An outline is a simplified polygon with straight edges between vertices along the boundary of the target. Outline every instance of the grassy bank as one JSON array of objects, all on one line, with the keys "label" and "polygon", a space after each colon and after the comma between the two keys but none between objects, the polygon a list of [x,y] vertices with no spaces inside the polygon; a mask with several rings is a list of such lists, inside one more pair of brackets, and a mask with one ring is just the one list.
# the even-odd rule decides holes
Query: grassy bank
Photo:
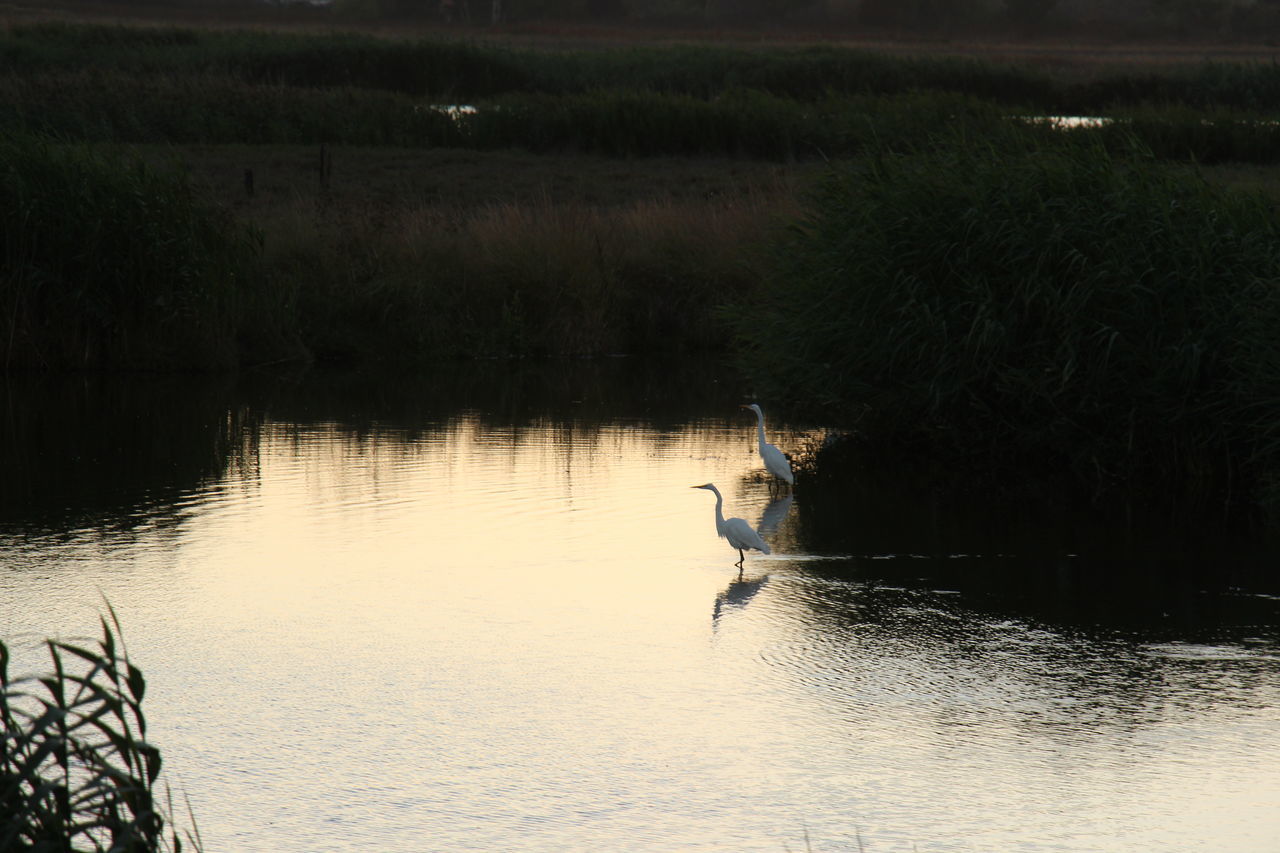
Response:
[{"label": "grassy bank", "polygon": [[355,209],[331,217],[304,206],[279,214],[265,258],[275,280],[294,283],[302,337],[316,358],[341,362],[408,361],[436,358],[667,353],[725,348],[729,336],[715,318],[716,306],[743,299],[758,282],[761,246],[770,238],[781,214],[775,199],[762,198],[724,202],[643,202],[605,208],[576,204],[494,204],[463,211],[435,206],[410,206],[387,212]]},{"label": "grassy bank", "polygon": [[715,306],[739,300],[754,287],[760,271],[759,252],[784,218],[796,212],[796,199],[786,172],[746,172],[729,162],[660,193],[629,174],[595,182],[618,169],[606,160],[573,173],[582,183],[554,188],[554,168],[530,177],[523,195],[492,169],[471,164],[473,187],[411,194],[398,170],[364,181],[388,161],[338,150],[341,179],[320,187],[313,151],[306,151],[307,165],[255,159],[264,189],[248,195],[241,170],[221,164],[184,176],[171,172],[175,151],[145,151],[150,167],[128,155],[22,137],[4,142],[5,179],[0,184],[7,239],[0,260],[0,306],[6,367],[203,369],[299,358],[349,362],[418,362],[435,358],[666,352],[724,348],[729,338],[714,316]]},{"label": "grassy bank", "polygon": [[22,136],[1,138],[0,225],[5,236],[0,252],[0,326],[5,367],[156,367],[232,366],[240,359],[240,346],[276,346],[288,334],[274,324],[273,298],[262,278],[253,234],[195,195],[185,179],[80,148]]},{"label": "grassy bank", "polygon": [[[604,51],[426,39],[41,25],[0,33],[0,110],[10,125],[51,135],[57,143],[17,135],[10,144],[3,312],[7,365],[204,367],[302,357],[349,362],[740,349],[761,387],[859,425],[862,432],[972,460],[1003,458],[1069,470],[1102,487],[1131,482],[1207,495],[1258,496],[1275,477],[1271,402],[1279,328],[1272,285],[1280,271],[1272,203],[1218,186],[1275,183],[1266,167],[1280,151],[1268,111],[1280,104],[1280,76],[1260,62],[1070,70],[952,57],[898,57],[825,47],[663,45]],[[1024,120],[1029,114],[1106,111],[1112,121],[1065,131]],[[475,112],[436,109],[466,101]]]},{"label": "grassy bank", "polygon": [[[0,33],[0,116],[8,127],[75,140],[140,144],[334,144],[590,153],[612,156],[731,156],[782,161],[858,156],[871,145],[907,147],[942,125],[960,125],[983,134],[1020,116],[1089,114],[1110,116],[1162,157],[1181,160],[1274,162],[1280,154],[1270,113],[1280,107],[1280,74],[1270,62],[1226,62],[1088,70],[952,56],[902,56],[825,46],[652,45],[615,49],[532,48],[451,38],[391,39],[357,35],[59,25],[21,25]],[[1074,132],[1109,139],[1108,128],[1083,127]],[[459,103],[475,109],[458,115],[437,108]]]},{"label": "grassy bank", "polygon": [[107,71],[163,77],[214,76],[245,83],[317,88],[348,87],[420,97],[474,100],[521,93],[569,95],[599,90],[643,91],[711,98],[728,88],[751,89],[786,98],[810,100],[832,94],[897,94],[922,91],[962,94],[1006,105],[1054,112],[1097,111],[1124,105],[1155,103],[1196,107],[1271,108],[1280,103],[1280,74],[1271,62],[1269,47],[1253,53],[1193,50],[1174,60],[1141,45],[1098,62],[1083,62],[1079,46],[1057,51],[1049,45],[1020,58],[1015,51],[965,51],[961,45],[932,41],[909,47],[860,43],[830,45],[814,39],[797,45],[757,38],[749,45],[700,37],[696,43],[661,43],[661,33],[649,32],[644,39],[602,49],[588,38],[530,45],[488,31],[416,32],[406,28],[395,39],[353,32],[296,32],[48,23],[13,25],[0,34],[0,74],[44,75],[52,72]]},{"label": "grassy bank", "polygon": [[1193,171],[1168,168],[1139,153],[1123,158],[1090,144],[1046,149],[1006,142],[971,146],[949,139],[934,150],[913,155],[886,154],[832,176],[809,216],[780,247],[779,268],[749,306],[734,311],[746,367],[780,398],[841,413],[871,440],[927,449],[961,466],[1002,464],[1023,472],[1070,469],[1100,489],[1134,489],[1164,498],[1250,502],[1274,487],[1280,467],[1275,389],[1280,381],[1280,224],[1274,199],[1214,186]]}]

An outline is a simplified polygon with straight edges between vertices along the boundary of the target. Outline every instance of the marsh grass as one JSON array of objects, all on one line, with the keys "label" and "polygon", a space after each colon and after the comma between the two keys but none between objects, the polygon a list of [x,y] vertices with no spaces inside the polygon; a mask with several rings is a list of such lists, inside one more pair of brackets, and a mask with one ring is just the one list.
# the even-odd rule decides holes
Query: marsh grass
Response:
[{"label": "marsh grass", "polygon": [[420,362],[429,358],[660,352],[722,348],[727,336],[713,318],[715,305],[740,298],[758,274],[755,253],[779,218],[795,209],[788,185],[737,186],[727,167],[706,193],[666,198],[626,191],[602,204],[577,194],[484,200],[485,189],[454,204],[366,194],[335,203],[328,189],[316,186],[290,203],[277,198],[234,219],[196,193],[197,183],[108,151],[10,138],[3,185],[6,240],[0,262],[0,302],[6,367],[207,369],[299,357],[348,362]]},{"label": "marsh grass", "polygon": [[737,300],[753,287],[759,268],[754,254],[778,225],[787,201],[763,196],[714,202],[652,201],[602,207],[577,203],[500,203],[465,209],[431,205],[385,210],[347,211],[335,217],[306,204],[295,207],[289,222],[282,215],[265,250],[268,272],[279,285],[295,291],[302,334],[317,358],[335,361],[411,361],[445,357],[563,356],[723,349],[727,342],[725,328],[714,319],[716,305]]},{"label": "marsh grass", "polygon": [[147,740],[147,724],[142,705],[147,685],[142,671],[130,659],[121,639],[120,625],[114,611],[108,606],[111,621],[101,618],[102,637],[94,646],[50,639],[45,642],[52,671],[42,676],[12,677],[8,671],[11,651],[0,641],[0,722],[4,727],[0,745],[0,850],[104,851],[138,853],[202,848],[193,816],[187,829],[180,831],[173,818],[172,800],[157,786],[162,764],[160,749]]},{"label": "marsh grass", "polygon": [[80,147],[23,137],[0,138],[0,220],[5,238],[0,250],[0,362],[8,366],[67,367],[71,366],[166,367],[231,365],[240,357],[238,347],[279,337],[278,316],[263,289],[256,261],[253,235],[195,196],[185,179],[149,169],[139,161],[117,159]]},{"label": "marsh grass", "polygon": [[[597,88],[710,98],[727,89],[751,89],[800,101],[831,95],[894,94],[925,91],[968,95],[1003,105],[1055,113],[1093,112],[1143,104],[1178,105],[1201,109],[1269,110],[1280,104],[1280,73],[1265,50],[1237,56],[1224,51],[1210,62],[1195,57],[1212,52],[1208,45],[1178,54],[1179,61],[1168,62],[1169,45],[1137,45],[1124,53],[1071,46],[1053,63],[962,45],[856,42],[854,47],[807,43],[726,44],[705,36],[697,43],[595,44],[589,39],[521,43],[492,33],[481,39],[455,33],[422,34],[402,28],[395,38],[357,32],[290,32],[277,29],[134,26],[51,22],[13,25],[0,32],[0,75],[21,75],[90,70],[146,76],[223,76],[245,83],[304,88],[355,88],[434,98],[483,99],[518,93],[581,94]],[[1053,56],[1055,46],[1036,44],[1032,53]]]},{"label": "marsh grass", "polygon": [[812,213],[778,248],[780,269],[747,307],[732,312],[748,370],[786,398],[841,411],[873,440],[934,449],[950,460],[1075,471],[1097,487],[1166,491],[1161,498],[1250,499],[1279,471],[1274,387],[1280,382],[1280,234],[1275,203],[1261,196],[1214,188],[1191,170],[1168,168],[1134,151],[1123,158],[1097,145],[1011,148],[949,138],[936,149],[909,155],[887,153],[831,177]]},{"label": "marsh grass", "polygon": [[[245,28],[235,30],[165,26],[119,26],[55,22],[15,25],[0,33],[0,74],[39,74],[57,70],[113,70],[147,76],[211,74],[254,84],[266,83],[294,87],[352,87],[421,97],[479,99],[517,93],[580,94],[597,88],[710,98],[727,89],[753,89],[789,99],[810,100],[832,94],[898,94],[923,90],[964,94],[1006,105],[1056,112],[1094,111],[1135,104],[1178,104],[1198,108],[1269,109],[1280,103],[1280,74],[1264,51],[1238,59],[1162,61],[1160,50],[1144,63],[1141,45],[1110,65],[1082,61],[1080,49],[1066,51],[1072,61],[1046,63],[932,43],[911,48],[862,42],[855,47],[761,42],[751,45],[717,42],[704,36],[698,44],[677,43],[593,45],[589,38],[544,44],[439,33],[391,38],[353,31],[318,33]],[[1036,45],[1037,52],[1052,53],[1052,47]]]},{"label": "marsh grass", "polygon": [[588,153],[609,156],[730,156],[778,161],[856,154],[872,140],[909,139],[944,124],[966,124],[980,129],[1005,120],[999,109],[972,97],[931,94],[832,96],[800,101],[750,89],[728,89],[709,99],[680,94],[604,89],[572,94],[515,93],[475,103],[475,112],[454,116],[432,103],[402,94],[344,86],[324,88],[247,83],[220,75],[148,76],[83,70],[0,78],[0,115],[27,132],[93,142],[148,144],[324,144],[489,150],[518,149],[536,153]]},{"label": "marsh grass", "polygon": [[[1125,135],[1139,137],[1158,157],[1201,162],[1274,162],[1278,154],[1271,114],[1280,104],[1280,74],[1268,63],[1226,62],[1073,75],[1048,73],[1040,66],[957,57],[899,56],[829,47],[666,45],[613,50],[524,48],[454,39],[391,39],[355,34],[310,34],[54,24],[15,27],[0,33],[0,116],[8,127],[90,142],[201,144],[336,144],[597,153],[612,156],[731,156],[782,161],[858,156],[870,146],[907,148],[946,126],[963,125],[975,133],[988,132],[1011,116],[1094,114],[1122,119]],[[1117,131],[1108,127],[1077,129],[1077,134],[1110,139]],[[455,117],[436,106],[468,103],[477,111]]]}]

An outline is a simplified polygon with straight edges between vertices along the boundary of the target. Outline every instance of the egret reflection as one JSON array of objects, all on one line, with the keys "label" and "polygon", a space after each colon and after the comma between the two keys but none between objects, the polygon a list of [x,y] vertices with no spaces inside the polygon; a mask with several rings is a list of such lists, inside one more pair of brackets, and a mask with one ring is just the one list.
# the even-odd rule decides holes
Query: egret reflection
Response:
[{"label": "egret reflection", "polygon": [[757,532],[762,536],[772,536],[776,535],[781,524],[790,513],[794,499],[793,495],[788,494],[771,501],[762,512],[756,528]]},{"label": "egret reflection", "polygon": [[730,582],[724,590],[717,593],[713,609],[712,623],[714,628],[718,623],[720,618],[730,609],[744,609],[755,596],[769,581],[770,575],[765,575],[752,579],[743,579],[741,572],[738,578]]}]

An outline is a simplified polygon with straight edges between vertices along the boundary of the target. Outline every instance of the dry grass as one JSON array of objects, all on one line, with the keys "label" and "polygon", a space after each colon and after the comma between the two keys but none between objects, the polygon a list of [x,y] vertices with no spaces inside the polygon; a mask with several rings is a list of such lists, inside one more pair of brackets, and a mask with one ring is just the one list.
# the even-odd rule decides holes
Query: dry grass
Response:
[{"label": "dry grass", "polygon": [[763,194],[711,201],[649,200],[605,206],[542,199],[529,202],[502,201],[465,209],[428,203],[393,207],[319,207],[304,201],[280,208],[264,242],[270,278],[296,291],[305,338],[319,358],[339,360],[377,360],[450,355],[576,355],[618,352],[674,351],[723,347],[727,336],[715,319],[716,306],[739,299],[757,285],[761,267],[753,262],[757,249],[768,242],[781,217],[796,212],[793,196]]},{"label": "dry grass", "polygon": [[[460,149],[412,149],[377,147],[332,147],[325,149],[332,166],[327,186],[321,186],[319,146],[144,146],[131,149],[155,165],[171,164],[185,170],[209,197],[249,220],[267,225],[280,213],[299,204],[378,210],[432,208],[468,210],[500,204],[566,204],[608,207],[646,203],[701,203],[803,195],[823,171],[822,164],[782,164],[723,158],[651,158],[621,159],[590,155],[537,155],[513,151],[484,152]],[[245,170],[253,170],[254,190],[251,196],[245,188]]]},{"label": "dry grass", "polygon": [[339,30],[399,39],[446,38],[551,48],[605,48],[643,44],[715,43],[762,46],[821,44],[902,56],[961,56],[1087,73],[1101,68],[1184,65],[1205,62],[1272,62],[1277,48],[1265,38],[1207,36],[1176,39],[1122,34],[1093,28],[1085,32],[1027,37],[991,32],[921,34],[834,21],[820,25],[791,24],[781,27],[665,26],[637,23],[612,24],[577,21],[544,21],[509,24],[500,27],[444,25],[429,16],[374,21],[334,16],[329,10],[299,6],[280,8],[252,0],[161,3],[99,2],[95,0],[12,0],[0,3],[0,27],[50,20],[137,25],[199,27],[218,29],[260,29],[327,33]]}]

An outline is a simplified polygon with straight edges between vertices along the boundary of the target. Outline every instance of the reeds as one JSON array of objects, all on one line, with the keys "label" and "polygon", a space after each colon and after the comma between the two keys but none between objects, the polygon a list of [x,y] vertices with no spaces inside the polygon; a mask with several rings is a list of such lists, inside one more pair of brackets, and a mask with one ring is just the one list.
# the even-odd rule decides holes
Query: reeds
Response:
[{"label": "reeds", "polygon": [[752,89],[791,99],[810,100],[832,94],[896,94],[925,91],[963,94],[1015,108],[1062,114],[1093,113],[1129,106],[1152,105],[1267,111],[1280,105],[1280,70],[1271,62],[1130,63],[1122,67],[1060,66],[1053,70],[1026,62],[946,56],[894,56],[869,50],[816,45],[792,46],[661,45],[572,49],[524,48],[452,38],[394,39],[355,34],[300,34],[284,32],[56,24],[15,26],[0,33],[0,75],[36,75],[59,71],[108,70],[143,76],[221,76],[244,83],[306,88],[352,88],[397,93],[419,98],[471,101],[516,93],[579,94],[599,88],[712,98],[726,89]]},{"label": "reeds", "polygon": [[[1201,162],[1276,162],[1279,150],[1272,113],[1280,104],[1280,74],[1272,66],[1220,63],[1146,71],[1095,72],[1089,79],[1052,75],[1031,66],[952,58],[895,57],[833,48],[674,46],[612,50],[537,50],[439,40],[394,40],[352,35],[310,35],[42,25],[0,32],[0,116],[8,127],[84,141],[136,143],[343,144],[599,153],[612,156],[719,155],[782,160],[859,156],[870,145],[910,147],[942,127],[962,123],[979,133],[1023,115],[1108,115],[1160,157]],[[1110,139],[1117,129],[1107,126],[1076,129],[1076,134]],[[462,103],[475,111],[453,114],[441,108]]]},{"label": "reeds", "polygon": [[843,412],[871,437],[933,447],[954,461],[973,457],[1047,469],[1070,467],[1096,485],[1170,490],[1166,494],[1247,497],[1280,471],[1275,441],[1280,417],[1272,390],[1280,381],[1280,226],[1275,205],[1261,196],[1215,189],[1190,171],[1167,168],[1136,152],[1120,157],[1095,144],[1043,147],[947,139],[915,155],[883,154],[854,169],[833,173],[809,218],[777,249],[780,268],[753,302],[733,314],[748,369],[782,397]]},{"label": "reeds", "polygon": [[280,219],[267,246],[267,268],[272,281],[295,292],[301,334],[315,356],[324,360],[406,362],[445,357],[543,356],[654,353],[723,349],[729,341],[724,327],[715,320],[715,306],[739,299],[753,287],[761,267],[753,262],[790,202],[784,195],[726,201],[641,203],[603,208],[580,203],[499,203],[468,211],[431,205],[393,211],[360,210],[330,219],[307,207],[294,208],[292,225]]},{"label": "reeds", "polygon": [[474,104],[472,111],[452,113],[442,106],[395,93],[346,87],[318,88],[249,83],[218,75],[150,76],[84,70],[0,79],[0,114],[28,132],[92,142],[199,144],[329,144],[500,150],[514,148],[537,153],[593,153],[611,156],[732,156],[780,161],[851,155],[873,140],[911,139],[945,124],[988,126],[1005,120],[998,108],[972,98],[934,94],[836,96],[800,101],[750,89],[729,89],[711,99],[639,90],[602,90],[556,95],[533,93],[510,94]]},{"label": "reeds", "polygon": [[256,265],[253,235],[197,198],[181,176],[150,170],[137,161],[107,157],[80,147],[12,135],[0,139],[0,224],[5,238],[0,248],[0,365],[21,366],[203,367],[234,364],[241,355],[238,347],[282,336]]},{"label": "reeds", "polygon": [[81,147],[13,137],[0,144],[6,168],[0,181],[0,215],[6,241],[0,248],[0,362],[7,367],[208,369],[289,357],[363,361],[417,361],[445,356],[584,355],[723,348],[728,338],[713,318],[715,305],[739,299],[759,273],[753,254],[794,201],[785,188],[752,196],[600,206],[545,201],[488,204],[477,209],[418,204],[337,206],[302,201],[251,229],[201,201],[181,176],[151,170],[126,158],[94,154]]},{"label": "reeds", "polygon": [[4,726],[0,747],[0,850],[110,851],[124,853],[181,852],[185,843],[198,851],[202,845],[193,818],[189,828],[180,832],[172,817],[172,804],[157,786],[162,763],[160,750],[147,740],[147,723],[142,707],[147,681],[119,641],[120,627],[115,612],[108,606],[111,621],[101,618],[102,638],[93,646],[53,640],[45,641],[53,671],[38,677],[10,677],[8,647],[0,641],[0,722]]}]

